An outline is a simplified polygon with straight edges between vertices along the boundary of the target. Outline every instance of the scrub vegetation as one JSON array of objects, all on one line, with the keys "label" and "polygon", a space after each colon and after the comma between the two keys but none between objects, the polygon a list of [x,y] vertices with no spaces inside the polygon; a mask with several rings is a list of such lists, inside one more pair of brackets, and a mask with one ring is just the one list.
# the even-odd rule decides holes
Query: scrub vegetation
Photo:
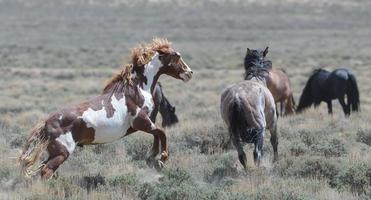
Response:
[{"label": "scrub vegetation", "polygon": [[[0,199],[206,199],[335,199],[371,199],[371,193],[371,83],[371,51],[370,2],[361,0],[353,1],[318,0],[308,1],[275,0],[252,1],[144,1],[84,1],[0,0]],[[160,77],[164,92],[176,109],[180,123],[166,130],[169,144],[169,160],[161,171],[148,167],[145,160],[152,145],[152,136],[141,131],[113,143],[78,148],[60,168],[56,177],[44,183],[37,177],[31,179],[23,178],[15,161],[32,126],[57,109],[92,97],[100,93],[106,81],[125,63],[129,61],[130,48],[142,41],[148,41],[155,36],[169,38],[195,73],[193,79],[186,84],[168,77]],[[243,80],[243,59],[247,47],[260,48],[271,47],[268,56],[275,68],[283,68],[288,74],[293,87],[296,103],[311,71],[320,66],[330,70],[344,66],[350,68],[357,77],[361,98],[361,111],[345,118],[338,102],[333,102],[333,116],[328,115],[325,103],[316,109],[311,108],[302,114],[278,118],[279,160],[272,164],[272,148],[269,142],[269,132],[265,138],[263,160],[260,168],[253,165],[252,144],[245,145],[245,151],[248,157],[248,168],[245,172],[238,160],[236,150],[230,146],[227,130],[220,117],[219,108],[220,92],[229,84]]]}]

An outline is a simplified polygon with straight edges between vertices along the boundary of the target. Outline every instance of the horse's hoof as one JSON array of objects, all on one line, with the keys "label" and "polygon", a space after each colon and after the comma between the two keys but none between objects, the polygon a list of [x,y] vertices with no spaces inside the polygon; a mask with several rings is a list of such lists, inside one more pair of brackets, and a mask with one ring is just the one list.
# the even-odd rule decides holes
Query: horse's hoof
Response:
[{"label": "horse's hoof", "polygon": [[161,161],[166,161],[168,158],[168,153],[164,151],[164,152],[161,153],[161,159],[160,157]]},{"label": "horse's hoof", "polygon": [[162,169],[162,167],[163,169],[165,165],[164,164],[161,160],[157,160],[157,162],[155,162],[155,168],[157,171],[161,171]]}]

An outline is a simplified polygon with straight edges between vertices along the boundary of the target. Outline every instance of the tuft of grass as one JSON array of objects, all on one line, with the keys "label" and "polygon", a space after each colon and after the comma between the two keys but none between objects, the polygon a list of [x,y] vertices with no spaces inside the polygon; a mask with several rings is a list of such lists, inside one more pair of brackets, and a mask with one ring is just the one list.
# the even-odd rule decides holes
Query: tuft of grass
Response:
[{"label": "tuft of grass", "polygon": [[344,190],[344,189],[348,189],[354,193],[357,193],[358,195],[367,193],[366,192],[366,191],[370,191],[371,187],[371,163],[370,162],[366,163],[350,163],[349,165],[345,165],[339,172],[336,176],[334,182],[337,188]]},{"label": "tuft of grass", "polygon": [[370,146],[371,146],[371,130],[367,129],[359,129],[357,132],[357,141],[360,142],[361,142]]}]

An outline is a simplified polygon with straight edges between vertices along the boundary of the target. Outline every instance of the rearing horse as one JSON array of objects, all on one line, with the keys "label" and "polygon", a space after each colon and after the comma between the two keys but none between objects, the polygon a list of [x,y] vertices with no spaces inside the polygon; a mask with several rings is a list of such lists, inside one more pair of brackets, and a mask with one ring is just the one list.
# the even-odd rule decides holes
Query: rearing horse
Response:
[{"label": "rearing horse", "polygon": [[[152,134],[154,137],[154,143],[151,157],[154,158],[159,152],[159,143],[161,143],[161,157],[159,162],[163,162],[167,160],[168,156],[168,150],[165,132],[151,121],[150,115],[154,107],[152,94],[160,75],[165,74],[187,82],[192,78],[192,71],[183,60],[180,54],[171,48],[171,43],[164,39],[155,39],[149,44],[140,46],[132,50],[132,65],[128,65],[120,72],[114,76],[104,89],[103,94],[89,100],[73,106],[66,107],[52,114],[44,121],[34,127],[19,159],[23,172],[29,175],[33,172],[41,171],[41,176],[44,180],[50,178],[58,168],[72,153],[77,145],[85,145],[106,143],[115,141],[138,130]],[[39,162],[41,153],[46,150],[49,155],[46,161],[35,169],[36,162]]]}]

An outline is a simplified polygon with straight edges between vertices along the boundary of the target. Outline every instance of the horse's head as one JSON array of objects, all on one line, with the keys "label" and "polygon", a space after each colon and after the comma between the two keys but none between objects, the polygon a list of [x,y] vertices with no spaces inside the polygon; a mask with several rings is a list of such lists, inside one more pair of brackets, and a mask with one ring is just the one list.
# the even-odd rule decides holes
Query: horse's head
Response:
[{"label": "horse's head", "polygon": [[162,126],[164,127],[173,125],[177,123],[178,122],[178,118],[176,114],[175,115],[175,110],[176,110],[174,106],[173,106],[168,102],[166,98],[165,97],[165,101],[161,103],[160,110],[162,118]]},{"label": "horse's head", "polygon": [[245,57],[244,61],[245,69],[252,67],[252,66],[265,67],[264,60],[268,52],[268,48],[270,47],[266,47],[265,50],[257,49],[251,49],[247,48],[246,56]]},{"label": "horse's head", "polygon": [[183,80],[185,82],[189,81],[192,77],[193,72],[183,60],[180,53],[172,50],[171,51],[166,53],[160,52],[159,53],[159,60],[161,61],[162,65],[160,69],[160,71],[164,74],[166,74],[175,78]]}]

